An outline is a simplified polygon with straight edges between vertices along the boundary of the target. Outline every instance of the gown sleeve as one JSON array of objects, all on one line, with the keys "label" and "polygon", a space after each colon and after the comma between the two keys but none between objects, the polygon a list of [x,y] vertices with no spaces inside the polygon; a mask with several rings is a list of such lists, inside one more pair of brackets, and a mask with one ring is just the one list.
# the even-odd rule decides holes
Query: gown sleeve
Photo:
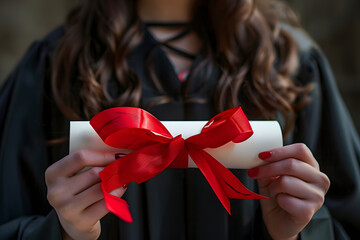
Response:
[{"label": "gown sleeve", "polygon": [[311,95],[310,103],[299,113],[294,142],[303,142],[311,149],[320,166],[320,170],[324,172],[329,178],[331,182],[330,188],[327,194],[324,206],[316,213],[311,221],[301,234],[301,239],[357,239],[359,235],[360,223],[360,171],[359,167],[360,159],[360,143],[358,135],[349,114],[337,88],[331,69],[327,60],[317,46],[313,44],[309,44],[305,52],[300,55],[301,59],[300,80],[303,83],[314,83],[314,88]]},{"label": "gown sleeve", "polygon": [[47,190],[44,178],[44,174],[49,162],[46,157],[46,150],[44,138],[43,117],[44,113],[43,104],[43,85],[46,67],[48,60],[48,53],[51,47],[49,40],[54,37],[54,33],[49,37],[40,42],[36,42],[32,45],[23,59],[6,80],[0,91],[0,239],[62,239],[61,228],[56,214],[47,201]]}]

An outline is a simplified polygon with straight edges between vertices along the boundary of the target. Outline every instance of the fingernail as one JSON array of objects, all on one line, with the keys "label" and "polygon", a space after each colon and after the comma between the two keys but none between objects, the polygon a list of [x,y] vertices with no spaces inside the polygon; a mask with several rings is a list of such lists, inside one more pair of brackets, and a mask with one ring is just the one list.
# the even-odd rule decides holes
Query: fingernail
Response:
[{"label": "fingernail", "polygon": [[248,171],[248,176],[252,178],[256,177],[258,175],[259,169],[260,168],[253,168],[249,170]]},{"label": "fingernail", "polygon": [[125,156],[127,155],[124,153],[116,153],[115,156],[115,160]]},{"label": "fingernail", "polygon": [[262,152],[258,154],[258,156],[261,160],[265,160],[271,157],[272,153],[271,151],[264,151],[266,152]]},{"label": "fingernail", "polygon": [[128,184],[123,184],[122,186],[125,190],[128,186]]}]

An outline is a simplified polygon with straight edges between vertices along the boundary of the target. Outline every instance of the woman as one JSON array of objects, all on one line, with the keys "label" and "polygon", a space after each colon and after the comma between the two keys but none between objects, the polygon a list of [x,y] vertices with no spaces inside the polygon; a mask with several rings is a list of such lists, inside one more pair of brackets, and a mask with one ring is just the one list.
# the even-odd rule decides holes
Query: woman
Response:
[{"label": "woman", "polygon": [[[56,239],[136,239],[315,239],[345,239],[356,236],[360,222],[357,204],[359,200],[359,141],[334,84],[327,62],[319,51],[297,27],[279,23],[284,16],[295,25],[294,18],[281,13],[291,13],[281,3],[266,1],[167,1],[163,0],[109,1],[85,1],[69,14],[66,26],[55,31],[42,41],[34,44],[18,67],[8,79],[1,92],[1,178],[1,238]],[[142,185],[131,184],[127,190],[123,187],[112,191],[113,195],[126,198],[130,205],[134,220],[133,224],[124,223],[108,213],[99,184],[99,172],[122,154],[90,151],[81,151],[68,155],[67,142],[69,120],[89,119],[101,110],[114,106],[135,106],[144,108],[161,120],[208,120],[216,113],[240,104],[250,119],[278,119],[282,124],[288,146],[270,150],[259,155],[268,164],[247,171],[237,170],[232,172],[251,190],[270,197],[266,200],[232,200],[232,216],[227,214],[198,170],[168,169]],[[92,169],[76,174],[88,165]],[[324,205],[324,200],[330,184],[329,177],[332,183]]]}]

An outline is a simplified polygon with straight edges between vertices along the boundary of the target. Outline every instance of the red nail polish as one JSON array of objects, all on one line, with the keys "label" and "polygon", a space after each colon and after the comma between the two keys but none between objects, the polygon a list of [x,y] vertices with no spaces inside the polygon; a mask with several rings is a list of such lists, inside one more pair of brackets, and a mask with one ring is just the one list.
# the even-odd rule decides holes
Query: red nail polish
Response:
[{"label": "red nail polish", "polygon": [[128,185],[129,184],[124,184],[121,186],[125,189],[127,189]]},{"label": "red nail polish", "polygon": [[115,160],[125,156],[127,155],[124,153],[116,153],[115,156]]},{"label": "red nail polish", "polygon": [[272,153],[271,151],[264,151],[266,152],[262,152],[258,154],[258,157],[263,160],[265,160],[271,157]]},{"label": "red nail polish", "polygon": [[248,176],[252,178],[256,177],[258,175],[259,169],[260,168],[253,168],[249,170],[248,171]]}]

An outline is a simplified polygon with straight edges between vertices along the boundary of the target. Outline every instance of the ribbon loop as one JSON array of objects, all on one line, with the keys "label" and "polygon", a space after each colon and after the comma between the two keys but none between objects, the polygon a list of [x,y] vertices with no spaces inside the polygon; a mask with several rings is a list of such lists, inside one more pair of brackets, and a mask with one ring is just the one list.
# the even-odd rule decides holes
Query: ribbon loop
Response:
[{"label": "ribbon loop", "polygon": [[127,204],[123,199],[113,196],[109,192],[123,185],[134,181],[139,184],[152,178],[167,168],[188,168],[188,156],[192,158],[209,183],[226,210],[230,213],[230,205],[229,198],[246,199],[255,199],[266,198],[248,190],[232,173],[203,149],[219,147],[231,141],[236,142],[244,141],[253,134],[250,124],[240,107],[230,109],[219,114],[209,120],[200,133],[184,140],[180,135],[174,138],[158,119],[142,109],[127,107],[117,107],[101,112],[91,119],[90,123],[105,143],[116,148],[133,149],[131,153],[109,164],[100,174],[102,188],[108,210],[127,222],[133,222]]},{"label": "ribbon loop", "polygon": [[186,139],[187,142],[194,144],[203,148],[216,148],[221,146],[231,141],[236,142],[241,142],[249,138],[253,133],[251,126],[245,115],[240,107],[229,109],[217,115],[208,121],[202,130],[200,134],[195,135]]}]

